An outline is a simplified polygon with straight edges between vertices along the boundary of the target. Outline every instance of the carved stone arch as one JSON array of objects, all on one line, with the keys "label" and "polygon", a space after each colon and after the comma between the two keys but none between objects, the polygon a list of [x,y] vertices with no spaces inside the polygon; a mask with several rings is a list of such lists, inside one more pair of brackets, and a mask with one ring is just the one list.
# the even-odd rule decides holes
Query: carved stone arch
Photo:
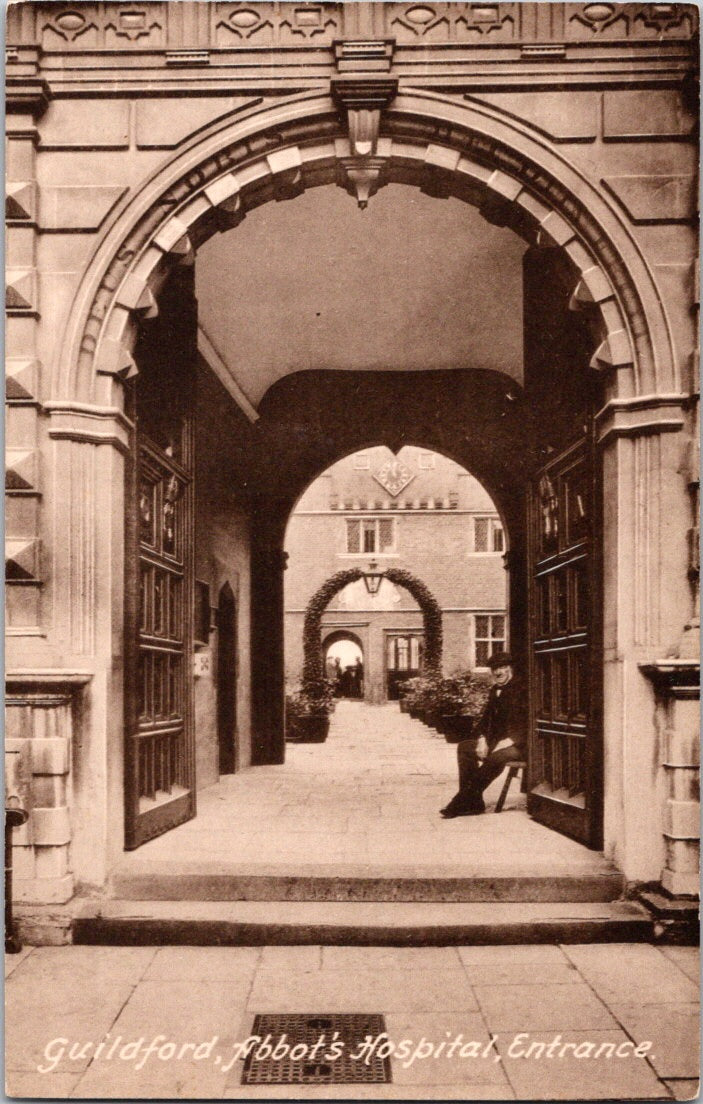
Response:
[{"label": "carved stone arch", "polygon": [[[455,195],[480,207],[490,221],[504,221],[529,241],[563,249],[574,270],[573,308],[591,311],[600,340],[592,361],[595,368],[613,369],[611,394],[623,397],[679,389],[668,326],[655,285],[632,236],[615,208],[547,140],[491,108],[427,92],[403,91],[385,115],[377,151],[386,166],[384,182],[414,183],[435,195]],[[213,233],[235,226],[250,209],[270,200],[293,197],[305,188],[339,181],[340,161],[349,155],[349,143],[330,97],[309,93],[274,106],[253,108],[241,118],[218,123],[155,174],[109,227],[77,294],[66,335],[58,385],[63,397],[93,399],[98,375],[125,377],[134,370],[131,353],[140,318],[153,316],[159,289],[173,264],[190,263],[198,246]]]},{"label": "carved stone arch", "polygon": [[[326,580],[310,599],[305,613],[303,631],[303,647],[304,653],[303,684],[311,688],[323,678],[321,636],[321,623],[323,615],[333,597],[347,585],[362,578],[365,573],[359,568],[349,568],[336,573]],[[422,612],[425,641],[425,672],[431,676],[439,676],[441,672],[443,633],[441,608],[429,589],[424,583],[411,573],[402,569],[390,568],[383,572],[383,577],[405,588],[417,602]]]}]

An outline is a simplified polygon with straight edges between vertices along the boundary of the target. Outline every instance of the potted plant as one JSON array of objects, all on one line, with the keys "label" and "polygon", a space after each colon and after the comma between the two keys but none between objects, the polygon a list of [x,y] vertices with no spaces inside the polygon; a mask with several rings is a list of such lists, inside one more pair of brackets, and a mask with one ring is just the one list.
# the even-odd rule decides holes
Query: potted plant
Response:
[{"label": "potted plant", "polygon": [[332,690],[327,680],[322,679],[304,683],[300,689],[286,698],[286,739],[291,741],[320,743],[325,741],[329,734]]},{"label": "potted plant", "polygon": [[419,677],[411,681],[415,683],[413,690],[413,708],[411,708],[411,715],[422,722],[431,726],[434,715],[432,701],[432,694],[433,680],[426,677]]},{"label": "potted plant", "polygon": [[407,679],[402,685],[400,703],[401,711],[409,714],[413,719],[417,719],[419,704],[419,684],[421,680],[418,676]]},{"label": "potted plant", "polygon": [[490,686],[488,677],[474,674],[471,670],[450,679],[453,685],[448,697],[453,703],[455,694],[459,694],[461,701],[461,706],[458,711],[446,717],[445,737],[448,742],[457,742],[471,737],[474,722],[481,714],[487,700]]},{"label": "potted plant", "polygon": [[464,709],[464,692],[463,679],[456,677],[446,677],[437,681],[433,689],[433,707],[437,715],[437,730],[448,739],[452,738],[457,739],[465,738],[470,735],[471,719],[462,716]]}]

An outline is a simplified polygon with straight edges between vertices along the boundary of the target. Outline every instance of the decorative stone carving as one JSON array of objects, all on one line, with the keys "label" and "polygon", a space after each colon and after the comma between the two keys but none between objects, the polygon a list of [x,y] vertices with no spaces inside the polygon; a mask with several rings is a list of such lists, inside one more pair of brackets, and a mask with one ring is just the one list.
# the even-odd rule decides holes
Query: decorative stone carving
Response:
[{"label": "decorative stone carving", "polygon": [[33,221],[36,215],[36,184],[30,181],[18,182],[8,181],[6,189],[6,219],[12,221]]},{"label": "decorative stone carving", "polygon": [[36,308],[36,272],[34,268],[15,270],[8,270],[6,274],[6,307],[8,311],[15,313],[33,312]]},{"label": "decorative stone carving", "polygon": [[341,17],[340,5],[327,3],[302,3],[298,5],[288,4],[263,3],[231,5],[219,4],[218,9],[224,14],[216,23],[217,44],[226,45],[234,41],[253,41],[257,44],[268,43],[274,45],[318,43],[323,38],[330,39],[340,29]]},{"label": "decorative stone carving", "polygon": [[570,4],[565,6],[570,13],[567,23],[567,38],[583,38],[584,30],[579,35],[579,28],[583,27],[593,35],[609,38],[638,39],[656,38],[662,36],[687,38],[692,34],[695,8],[684,4],[631,4],[592,2],[580,5]]},{"label": "decorative stone carving", "polygon": [[518,5],[511,3],[422,3],[393,5],[388,14],[389,27],[401,40],[427,38],[438,41],[443,38],[449,41],[474,41],[490,36],[512,39],[516,30]]},{"label": "decorative stone carving", "polygon": [[37,483],[37,464],[38,458],[36,450],[8,449],[6,455],[5,488],[9,491],[25,491],[35,490]]},{"label": "decorative stone carving", "polygon": [[340,167],[343,174],[342,184],[356,196],[360,209],[366,209],[370,197],[378,189],[387,158],[377,155],[381,111],[386,107],[397,91],[397,80],[392,78],[359,77],[333,79],[332,88],[334,98],[347,112],[349,140],[351,157],[340,157]]},{"label": "decorative stone carving", "polygon": [[691,24],[691,10],[683,3],[651,3],[642,5],[640,11],[635,17],[635,22],[640,22],[646,27],[651,27],[662,33],[674,28],[681,28],[690,34]]},{"label": "decorative stone carving", "polygon": [[38,362],[31,359],[9,358],[6,362],[6,401],[11,402],[33,402],[36,398],[37,382],[39,371]]},{"label": "decorative stone carving", "polygon": [[83,11],[73,8],[64,9],[43,24],[42,30],[50,30],[67,42],[71,43],[91,29],[97,30],[97,25],[91,17],[93,13],[92,9],[86,5]]},{"label": "decorative stone carving", "polygon": [[20,539],[8,538],[5,545],[5,575],[7,582],[35,582],[38,578],[39,550],[40,543],[38,538],[24,538]]},{"label": "decorative stone carving", "polygon": [[135,42],[144,37],[149,37],[154,30],[161,29],[161,23],[155,20],[150,22],[148,13],[146,9],[127,8],[119,10],[115,19],[105,23],[105,31],[112,30],[118,38],[125,38],[131,42]]}]

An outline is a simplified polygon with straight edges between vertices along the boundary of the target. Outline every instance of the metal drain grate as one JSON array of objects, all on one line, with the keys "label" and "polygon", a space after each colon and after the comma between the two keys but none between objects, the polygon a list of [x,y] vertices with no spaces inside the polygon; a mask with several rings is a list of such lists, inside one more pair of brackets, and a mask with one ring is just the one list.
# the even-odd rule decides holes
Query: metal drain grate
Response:
[{"label": "metal drain grate", "polygon": [[[373,1041],[385,1033],[385,1020],[382,1014],[273,1013],[256,1015],[251,1033],[263,1041],[252,1048],[245,1060],[241,1080],[241,1084],[264,1084],[391,1083],[390,1057],[377,1057],[374,1047],[361,1052],[360,1047],[370,1037]],[[324,1043],[318,1045],[322,1036]]]}]

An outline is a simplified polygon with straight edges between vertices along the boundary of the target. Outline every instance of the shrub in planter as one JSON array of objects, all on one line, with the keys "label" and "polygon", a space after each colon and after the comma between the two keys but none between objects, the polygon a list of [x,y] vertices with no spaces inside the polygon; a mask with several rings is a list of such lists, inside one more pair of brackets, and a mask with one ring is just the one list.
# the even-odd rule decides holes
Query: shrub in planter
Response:
[{"label": "shrub in planter", "polygon": [[301,742],[324,742],[329,732],[332,697],[333,691],[328,680],[320,679],[306,682],[300,690],[286,698],[286,739]]},{"label": "shrub in planter", "polygon": [[402,692],[402,700],[401,708],[405,707],[404,711],[408,712],[413,719],[418,719],[420,711],[422,707],[422,688],[423,684],[426,680],[418,676],[408,679],[404,682]]},{"label": "shrub in planter", "polygon": [[480,716],[487,701],[490,688],[490,677],[485,675],[478,675],[469,670],[458,676],[456,681],[460,684],[463,703],[461,712],[475,718]]}]

